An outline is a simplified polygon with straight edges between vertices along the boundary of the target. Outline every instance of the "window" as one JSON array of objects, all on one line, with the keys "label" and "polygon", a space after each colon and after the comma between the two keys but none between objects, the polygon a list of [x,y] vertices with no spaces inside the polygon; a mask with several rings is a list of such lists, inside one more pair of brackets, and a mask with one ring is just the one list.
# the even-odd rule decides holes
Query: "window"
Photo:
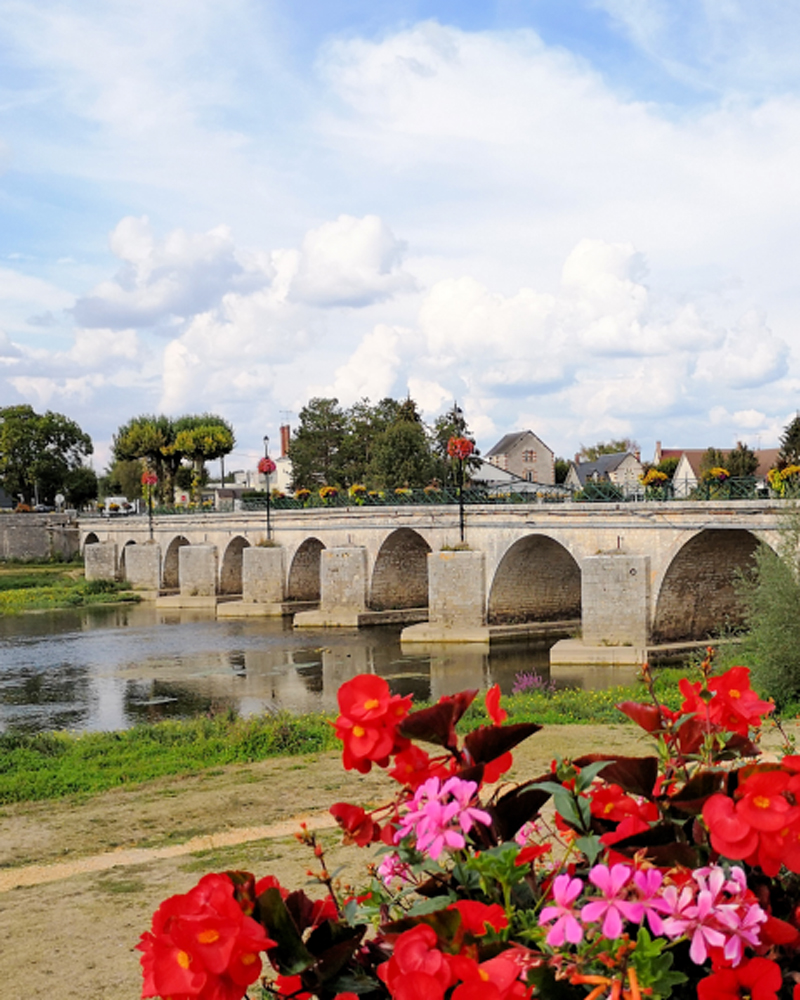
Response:
[{"label": "window", "polygon": [[522,454],[522,459],[523,463],[532,464],[536,462],[537,454],[535,450],[524,450]]}]

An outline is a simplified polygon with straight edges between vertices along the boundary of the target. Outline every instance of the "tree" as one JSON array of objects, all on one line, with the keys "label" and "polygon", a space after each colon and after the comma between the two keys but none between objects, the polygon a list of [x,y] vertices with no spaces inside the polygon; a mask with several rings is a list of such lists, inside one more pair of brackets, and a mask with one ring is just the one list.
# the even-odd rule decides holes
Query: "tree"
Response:
[{"label": "tree", "polygon": [[368,399],[362,399],[345,412],[345,434],[341,444],[338,460],[342,487],[348,487],[356,483],[366,483],[369,479],[371,465],[375,455],[375,446],[378,439],[396,418],[400,404],[390,397],[386,397],[373,406]]},{"label": "tree", "polygon": [[740,478],[753,476],[758,468],[759,461],[754,451],[742,442],[737,442],[736,448],[727,453],[724,466],[732,477]]},{"label": "tree", "polygon": [[292,436],[289,451],[292,464],[292,487],[295,491],[300,488],[315,489],[325,484],[343,486],[342,450],[347,434],[347,413],[340,407],[338,399],[314,397],[299,413],[299,427]]},{"label": "tree", "polygon": [[400,405],[394,421],[377,439],[375,445],[375,456],[372,463],[371,474],[378,485],[386,489],[422,487],[429,483],[435,472],[435,462],[427,435],[414,401],[409,397]]},{"label": "tree", "polygon": [[113,451],[115,459],[122,461],[144,459],[158,477],[158,488],[161,503],[171,501],[174,494],[174,478],[181,461],[180,453],[173,450],[175,431],[173,421],[168,416],[151,414],[135,417],[119,428],[113,439]]},{"label": "tree", "polygon": [[554,463],[554,475],[556,484],[563,484],[566,480],[570,466],[570,462],[564,458],[556,457]]},{"label": "tree", "polygon": [[82,467],[85,459],[94,452],[91,438],[73,421],[64,415],[48,411],[44,415],[37,414],[29,404],[0,408],[0,484],[8,494],[29,504],[37,500],[53,505],[56,493],[65,491],[69,474]]},{"label": "tree", "polygon": [[235,445],[235,439],[232,427],[222,418],[216,415],[207,413],[200,416],[185,416],[174,422],[175,438],[171,451],[189,459],[193,467],[191,486],[193,499],[198,502],[201,487],[207,478],[205,474],[205,462],[213,460],[230,453]]},{"label": "tree", "polygon": [[99,485],[99,496],[124,496],[131,500],[140,498],[142,494],[141,476],[144,470],[144,462],[140,459],[133,459],[127,460],[115,459],[100,480]]},{"label": "tree", "polygon": [[587,462],[595,462],[601,455],[610,454],[615,454],[623,452],[639,453],[639,445],[634,439],[628,438],[605,441],[602,441],[590,446],[581,445],[579,456],[582,461]]},{"label": "tree", "polygon": [[714,468],[722,468],[727,469],[726,463],[727,457],[724,452],[710,446],[703,454],[699,463],[699,471],[702,479]]},{"label": "tree", "polygon": [[68,505],[76,509],[80,509],[98,497],[98,478],[93,468],[81,466],[67,473],[64,482],[64,494]]},{"label": "tree", "polygon": [[785,428],[780,438],[780,448],[777,463],[777,468],[782,469],[790,465],[800,465],[800,414],[797,414]]}]

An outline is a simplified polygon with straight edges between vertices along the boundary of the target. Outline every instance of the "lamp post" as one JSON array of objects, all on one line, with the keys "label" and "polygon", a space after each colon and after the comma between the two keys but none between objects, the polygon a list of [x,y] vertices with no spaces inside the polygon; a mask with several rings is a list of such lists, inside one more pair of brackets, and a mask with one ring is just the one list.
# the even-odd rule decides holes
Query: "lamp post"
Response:
[{"label": "lamp post", "polygon": [[153,540],[153,505],[152,500],[154,487],[158,482],[158,477],[153,471],[145,471],[142,475],[141,479],[142,485],[146,488],[147,494],[148,509],[149,529],[149,538],[152,543]]},{"label": "lamp post", "polygon": [[458,461],[458,488],[460,540],[462,544],[465,539],[464,507],[463,496],[464,462],[474,451],[474,445],[472,441],[466,438],[453,436],[448,440],[447,451],[449,456]]},{"label": "lamp post", "polygon": [[263,439],[265,455],[258,463],[258,471],[266,477],[266,533],[267,541],[271,540],[271,522],[270,518],[271,508],[271,501],[269,485],[269,478],[271,473],[275,471],[276,466],[269,456],[269,438],[266,434]]}]

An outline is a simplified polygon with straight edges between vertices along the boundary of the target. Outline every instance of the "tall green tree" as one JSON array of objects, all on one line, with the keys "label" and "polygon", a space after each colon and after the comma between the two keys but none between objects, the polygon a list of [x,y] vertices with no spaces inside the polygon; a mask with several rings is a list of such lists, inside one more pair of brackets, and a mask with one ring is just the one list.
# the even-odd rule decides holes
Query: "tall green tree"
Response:
[{"label": "tall green tree", "polygon": [[754,451],[742,442],[737,442],[736,448],[727,453],[724,466],[728,471],[732,477],[742,478],[754,475],[758,467],[758,458]]},{"label": "tall green tree", "polygon": [[375,444],[375,455],[372,463],[371,472],[374,482],[382,488],[389,489],[423,487],[429,483],[435,474],[436,464],[429,439],[414,401],[409,398],[400,404],[396,417],[388,428],[380,435]]},{"label": "tall green tree", "polygon": [[374,405],[366,398],[359,401],[345,411],[345,432],[338,456],[338,460],[342,487],[348,487],[356,483],[370,484],[370,468],[375,455],[376,442],[396,418],[400,405],[397,401],[388,396]]},{"label": "tall green tree", "polygon": [[39,415],[28,405],[0,407],[0,484],[9,495],[30,504],[37,496],[40,502],[53,504],[56,493],[66,491],[69,474],[82,467],[86,458],[94,452],[91,438],[72,420],[62,414],[49,411]]},{"label": "tall green tree", "polygon": [[348,418],[346,413],[339,404],[338,399],[314,397],[300,410],[298,427],[292,436],[289,449],[292,466],[292,487],[295,491],[300,488],[314,489],[326,484],[344,486],[343,449],[347,435]]},{"label": "tall green tree", "polygon": [[712,468],[723,468],[727,469],[726,460],[727,462],[727,455],[719,449],[710,447],[702,454],[699,464],[699,471],[702,479]]},{"label": "tall green tree", "polygon": [[780,438],[780,448],[777,463],[778,468],[782,469],[789,465],[800,465],[800,413],[787,424]]}]

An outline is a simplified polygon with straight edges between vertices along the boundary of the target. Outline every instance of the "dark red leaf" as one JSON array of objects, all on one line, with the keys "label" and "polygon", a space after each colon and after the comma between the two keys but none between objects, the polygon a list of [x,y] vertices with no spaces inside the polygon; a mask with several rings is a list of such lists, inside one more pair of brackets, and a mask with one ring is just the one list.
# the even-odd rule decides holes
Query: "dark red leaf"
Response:
[{"label": "dark red leaf", "polygon": [[541,730],[543,726],[533,723],[517,723],[512,725],[494,726],[482,726],[467,735],[464,741],[464,748],[469,754],[470,759],[475,763],[486,763],[495,759],[513,748],[529,736]]},{"label": "dark red leaf", "polygon": [[457,742],[455,726],[476,696],[478,690],[469,690],[450,696],[443,697],[436,705],[410,713],[398,726],[399,735],[412,739],[416,739],[440,745],[452,750],[456,750]]},{"label": "dark red leaf", "polygon": [[574,760],[573,763],[579,767],[584,767],[607,759],[610,763],[600,771],[598,776],[607,782],[617,784],[628,793],[652,798],[658,774],[658,759],[654,757],[633,757],[605,754],[588,754]]},{"label": "dark red leaf", "polygon": [[616,705],[616,708],[622,712],[649,733],[655,733],[663,728],[662,715],[660,709],[653,705],[644,704],[632,701],[628,701]]},{"label": "dark red leaf", "polygon": [[536,787],[532,783],[528,782],[513,789],[491,804],[488,810],[493,818],[492,826],[500,841],[510,841],[526,822],[533,820],[537,817],[542,806],[550,797],[550,793]]},{"label": "dark red leaf", "polygon": [[694,774],[678,793],[667,798],[668,804],[689,815],[696,815],[700,814],[707,799],[714,794],[726,791],[728,780],[727,772],[700,771]]}]

